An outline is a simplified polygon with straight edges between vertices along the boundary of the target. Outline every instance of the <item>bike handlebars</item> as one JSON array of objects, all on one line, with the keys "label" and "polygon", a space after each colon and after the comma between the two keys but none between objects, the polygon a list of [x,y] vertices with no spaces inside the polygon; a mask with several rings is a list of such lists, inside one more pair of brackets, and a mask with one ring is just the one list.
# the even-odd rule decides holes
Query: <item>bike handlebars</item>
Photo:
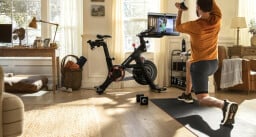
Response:
[{"label": "bike handlebars", "polygon": [[158,38],[162,37],[165,35],[162,33],[151,33],[155,28],[156,27],[152,27],[142,32],[137,35],[139,37],[145,37]]},{"label": "bike handlebars", "polygon": [[96,46],[99,47],[100,46],[103,41],[104,40],[99,40],[91,41],[93,40],[88,40],[87,42],[90,46],[92,51]]},{"label": "bike handlebars", "polygon": [[139,33],[137,36],[142,37],[146,36],[155,29],[153,28],[155,27],[152,27]]},{"label": "bike handlebars", "polygon": [[[155,28],[156,27],[152,27],[143,31],[136,35],[141,39],[141,42],[145,43],[144,39],[142,38],[147,37],[154,37],[159,38],[164,36],[163,34],[159,33],[153,34],[155,33],[151,33]],[[103,39],[110,38],[112,37],[109,35],[103,35],[97,34],[96,37],[98,38],[94,41],[90,40],[87,41],[91,47],[92,51],[96,46],[99,47],[103,45],[103,44],[107,44],[103,41],[105,40]]]},{"label": "bike handlebars", "polygon": [[112,38],[111,37],[110,35],[102,35],[98,34],[96,35],[97,39],[98,40],[92,41],[93,40],[89,40],[88,39],[87,44],[88,42],[91,48],[92,51],[96,46],[98,47],[102,45],[103,43],[104,45],[104,39],[108,38]]},{"label": "bike handlebars", "polygon": [[103,35],[98,34],[95,36],[99,39],[110,38],[112,37],[109,35]]}]

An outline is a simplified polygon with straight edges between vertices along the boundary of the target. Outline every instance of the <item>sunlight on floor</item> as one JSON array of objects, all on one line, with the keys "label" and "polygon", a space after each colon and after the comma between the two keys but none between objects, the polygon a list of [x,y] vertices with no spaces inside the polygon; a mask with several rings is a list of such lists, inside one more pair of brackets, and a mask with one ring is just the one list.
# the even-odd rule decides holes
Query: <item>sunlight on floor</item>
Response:
[{"label": "sunlight on floor", "polygon": [[126,95],[131,93],[133,92],[127,92],[121,91],[123,92],[111,92],[106,94],[112,95],[121,96]]},{"label": "sunlight on floor", "polygon": [[21,94],[22,97],[34,97],[39,96],[37,97],[42,96],[49,93],[49,92],[53,92],[51,91],[45,91],[41,90],[41,91],[34,93]]}]

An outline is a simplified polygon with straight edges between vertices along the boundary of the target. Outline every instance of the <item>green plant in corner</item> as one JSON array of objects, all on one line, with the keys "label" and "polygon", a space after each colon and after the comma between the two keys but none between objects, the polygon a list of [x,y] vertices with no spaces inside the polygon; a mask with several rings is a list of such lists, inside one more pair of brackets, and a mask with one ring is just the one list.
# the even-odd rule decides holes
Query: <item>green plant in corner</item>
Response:
[{"label": "green plant in corner", "polygon": [[253,17],[250,21],[249,27],[249,31],[252,35],[250,42],[251,40],[251,46],[256,47],[256,16],[254,19]]},{"label": "green plant in corner", "polygon": [[254,18],[250,20],[250,22],[249,27],[250,25],[249,31],[251,34],[256,35],[256,18]]}]

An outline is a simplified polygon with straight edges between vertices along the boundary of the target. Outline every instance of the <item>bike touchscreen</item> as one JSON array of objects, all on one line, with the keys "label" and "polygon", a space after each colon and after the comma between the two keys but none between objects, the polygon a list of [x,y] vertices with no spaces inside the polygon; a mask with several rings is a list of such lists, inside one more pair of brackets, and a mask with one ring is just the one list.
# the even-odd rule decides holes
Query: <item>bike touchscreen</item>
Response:
[{"label": "bike touchscreen", "polygon": [[176,31],[175,27],[175,23],[177,15],[176,14],[158,13],[154,13],[150,12],[149,14],[148,12],[148,29],[152,29],[153,26],[153,31],[150,32],[149,35],[154,35],[158,36],[160,35],[165,36],[163,35],[172,36],[179,36],[179,32]]}]

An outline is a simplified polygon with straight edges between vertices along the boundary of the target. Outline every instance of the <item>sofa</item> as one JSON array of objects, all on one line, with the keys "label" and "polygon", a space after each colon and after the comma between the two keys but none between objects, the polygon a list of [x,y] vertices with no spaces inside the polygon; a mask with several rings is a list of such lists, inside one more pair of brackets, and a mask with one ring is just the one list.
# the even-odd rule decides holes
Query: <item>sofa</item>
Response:
[{"label": "sofa", "polygon": [[2,67],[0,65],[0,110],[1,108],[0,117],[0,137],[11,137],[18,136],[22,135],[23,130],[24,114],[24,104],[21,99],[17,96],[13,94],[9,93],[6,93],[4,90],[4,75]]}]

